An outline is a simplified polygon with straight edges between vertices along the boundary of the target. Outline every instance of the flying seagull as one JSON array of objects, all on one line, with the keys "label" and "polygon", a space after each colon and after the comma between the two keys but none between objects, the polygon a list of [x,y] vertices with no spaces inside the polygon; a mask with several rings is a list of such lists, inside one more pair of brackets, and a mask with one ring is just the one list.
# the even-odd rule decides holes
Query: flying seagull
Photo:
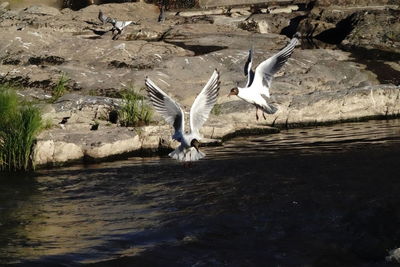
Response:
[{"label": "flying seagull", "polygon": [[175,131],[172,138],[181,144],[173,151],[168,156],[180,161],[195,161],[202,158],[206,155],[199,150],[201,136],[199,131],[207,119],[211,110],[216,103],[219,92],[219,88],[220,84],[219,79],[219,73],[216,69],[207,83],[196,98],[190,110],[190,133],[185,132],[184,127],[184,113],[179,104],[170,97],[149,79],[146,77],[145,82],[150,99],[156,111],[162,115],[167,122],[173,126]]},{"label": "flying seagull", "polygon": [[244,68],[244,73],[248,78],[246,86],[244,88],[236,87],[231,90],[228,96],[235,95],[247,102],[253,104],[256,108],[256,118],[258,121],[258,109],[262,110],[264,119],[266,119],[264,113],[273,114],[277,111],[277,108],[267,102],[264,97],[270,98],[270,93],[269,91],[274,74],[281,69],[281,68],[290,57],[293,52],[295,47],[299,42],[296,34],[291,40],[288,45],[276,54],[259,64],[255,71],[252,70],[253,56],[253,50],[250,48],[248,58]]},{"label": "flying seagull", "polygon": [[[125,28],[132,23],[134,22],[132,21],[118,21],[114,19],[111,19],[110,22],[113,26],[111,30],[113,35],[113,38],[111,39],[115,40],[117,36],[121,34],[124,28]],[[117,32],[115,35],[114,32],[117,31]]]}]

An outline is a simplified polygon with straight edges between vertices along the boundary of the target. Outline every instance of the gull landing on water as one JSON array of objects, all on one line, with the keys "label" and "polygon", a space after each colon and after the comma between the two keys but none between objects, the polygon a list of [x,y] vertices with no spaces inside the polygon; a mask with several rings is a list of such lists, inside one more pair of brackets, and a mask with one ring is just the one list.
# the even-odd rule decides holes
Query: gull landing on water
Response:
[{"label": "gull landing on water", "polygon": [[160,113],[169,124],[173,125],[175,131],[171,138],[181,143],[169,156],[177,160],[186,162],[199,160],[205,156],[205,154],[199,150],[201,136],[199,131],[208,118],[210,112],[217,100],[220,85],[219,78],[219,74],[216,69],[207,83],[196,98],[190,110],[190,133],[186,133],[184,130],[184,112],[178,103],[171,98],[151,81],[150,79],[146,77],[145,82],[150,99],[157,112]]},{"label": "gull landing on water", "polygon": [[235,95],[247,102],[253,104],[256,108],[256,118],[258,121],[258,109],[262,110],[264,119],[266,119],[264,113],[273,114],[277,111],[277,108],[268,103],[264,97],[270,98],[270,93],[269,91],[274,74],[281,69],[281,68],[290,57],[293,52],[295,47],[298,44],[297,33],[291,40],[288,45],[279,52],[258,65],[254,72],[252,69],[253,55],[253,51],[249,49],[249,55],[244,68],[244,73],[248,78],[246,86],[244,88],[236,87],[231,90],[228,96]]}]

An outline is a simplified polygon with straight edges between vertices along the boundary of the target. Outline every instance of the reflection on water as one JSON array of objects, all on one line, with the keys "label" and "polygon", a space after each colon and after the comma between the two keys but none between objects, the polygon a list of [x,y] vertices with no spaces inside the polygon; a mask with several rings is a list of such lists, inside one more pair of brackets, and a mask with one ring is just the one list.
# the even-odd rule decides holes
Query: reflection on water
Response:
[{"label": "reflection on water", "polygon": [[[374,231],[382,225],[358,225],[359,216],[369,216],[395,201],[400,187],[398,158],[400,154],[400,120],[343,124],[327,127],[297,129],[266,136],[242,137],[228,142],[222,147],[204,148],[208,158],[197,163],[191,168],[185,168],[169,158],[134,158],[123,161],[39,171],[35,176],[9,177],[0,180],[0,263],[33,264],[72,264],[104,261],[108,264],[130,266],[171,264],[175,266],[244,265],[257,265],[263,263],[298,266],[304,264],[316,264],[339,253],[343,264],[353,261],[357,263],[374,262],[382,263],[386,251],[396,245],[395,232]],[[383,251],[372,260],[363,258],[369,248],[357,252],[361,229],[370,240],[379,240],[378,247]],[[381,219],[396,224],[400,221],[390,213]]]},{"label": "reflection on water", "polygon": [[302,129],[281,130],[281,133],[266,136],[254,137],[241,137],[225,143],[223,149],[218,148],[209,148],[212,153],[210,156],[219,158],[224,157],[228,158],[237,153],[238,147],[240,147],[240,156],[258,156],[261,154],[267,154],[271,156],[281,156],[286,153],[293,153],[301,155],[328,153],[361,149],[371,146],[392,146],[400,143],[400,120],[383,121],[338,124],[331,126],[300,128]]}]

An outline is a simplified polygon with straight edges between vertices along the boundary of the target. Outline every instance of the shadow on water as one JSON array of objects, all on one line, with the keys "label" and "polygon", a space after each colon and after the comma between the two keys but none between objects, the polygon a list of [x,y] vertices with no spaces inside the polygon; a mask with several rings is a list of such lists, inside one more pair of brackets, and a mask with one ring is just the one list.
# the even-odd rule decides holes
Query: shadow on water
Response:
[{"label": "shadow on water", "polygon": [[356,123],[285,131],[262,137],[243,137],[227,142],[223,147],[203,148],[208,157],[188,168],[168,158],[134,158],[130,160],[40,171],[24,188],[26,192],[22,194],[18,184],[2,184],[0,207],[8,213],[14,212],[13,217],[2,217],[0,235],[2,246],[0,253],[0,263],[14,263],[19,266],[72,265],[86,264],[96,266],[258,266],[262,265],[275,266],[388,266],[384,259],[388,250],[396,247],[400,238],[400,206],[399,193],[400,120]]}]

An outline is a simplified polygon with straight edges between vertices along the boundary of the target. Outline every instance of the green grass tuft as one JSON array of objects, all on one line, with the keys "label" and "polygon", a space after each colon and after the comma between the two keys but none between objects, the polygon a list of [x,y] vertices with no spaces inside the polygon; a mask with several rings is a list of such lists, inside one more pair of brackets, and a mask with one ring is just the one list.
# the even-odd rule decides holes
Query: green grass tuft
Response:
[{"label": "green grass tuft", "polygon": [[139,126],[148,125],[151,120],[153,115],[153,111],[149,105],[145,101],[145,97],[137,92],[135,89],[130,88],[122,94],[123,103],[118,113],[119,120],[121,125],[126,127],[131,126]]},{"label": "green grass tuft", "polygon": [[59,98],[65,94],[67,90],[67,85],[70,79],[64,74],[62,74],[55,87],[53,88],[52,89],[52,97],[50,100],[51,104],[52,103],[56,102]]},{"label": "green grass tuft", "polygon": [[8,85],[0,85],[0,171],[9,171],[28,170],[34,167],[31,163],[30,158],[36,135],[38,134],[42,127],[42,121],[39,109],[30,104],[19,101],[16,93],[14,89]]}]

